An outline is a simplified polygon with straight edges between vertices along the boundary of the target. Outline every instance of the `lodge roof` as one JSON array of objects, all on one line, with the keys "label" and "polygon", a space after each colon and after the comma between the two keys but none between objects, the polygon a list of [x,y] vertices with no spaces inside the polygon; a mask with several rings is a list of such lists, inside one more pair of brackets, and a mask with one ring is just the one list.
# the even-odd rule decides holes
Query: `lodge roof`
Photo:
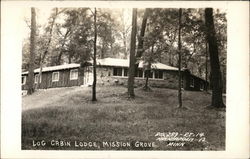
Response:
[{"label": "lodge roof", "polygon": [[[45,67],[42,68],[42,72],[45,72],[54,71],[67,69],[76,68],[80,67],[80,64],[72,63],[71,64],[67,64],[55,66]],[[34,70],[34,73],[38,73],[40,72],[40,68],[38,68]],[[26,72],[22,72],[22,74],[28,74],[28,71],[24,71]]]},{"label": "lodge roof", "polygon": [[[129,60],[127,59],[123,59],[109,58],[106,58],[102,59],[98,59],[97,61],[97,65],[106,66],[112,66],[125,67],[129,67]],[[157,63],[153,63],[151,67],[153,69],[170,70],[178,70],[178,68],[170,66],[167,65],[162,63],[156,62]],[[141,61],[140,60],[138,68],[139,66],[139,68],[143,68],[143,61]]]},{"label": "lodge roof", "polygon": [[[97,65],[101,66],[105,66],[122,67],[129,67],[129,60],[127,59],[108,58],[107,58],[103,58],[105,59],[97,59]],[[80,64],[73,63],[71,64],[67,64],[55,66],[45,67],[42,70],[42,72],[45,72],[54,71],[67,69],[76,68],[80,67]],[[153,69],[170,70],[178,70],[178,68],[169,66],[162,63],[156,62],[158,63],[153,63],[151,67]],[[140,61],[139,64],[139,68],[143,68],[143,61]],[[34,73],[39,73],[40,69],[41,68],[38,68],[34,70]],[[26,72],[22,72],[22,74],[28,74],[28,71],[24,71]],[[92,61],[89,62],[92,63]]]}]

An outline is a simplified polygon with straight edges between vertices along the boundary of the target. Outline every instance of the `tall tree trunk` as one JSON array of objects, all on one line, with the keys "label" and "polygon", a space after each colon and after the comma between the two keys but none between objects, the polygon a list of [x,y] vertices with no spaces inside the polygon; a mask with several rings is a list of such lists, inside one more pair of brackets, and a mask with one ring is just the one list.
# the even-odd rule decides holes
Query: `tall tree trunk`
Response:
[{"label": "tall tree trunk", "polygon": [[94,14],[94,50],[93,65],[93,78],[92,93],[92,101],[97,101],[96,96],[96,50],[97,34],[97,29],[96,18],[97,14],[96,16],[97,12],[95,7]]},{"label": "tall tree trunk", "polygon": [[147,70],[145,71],[146,79],[145,84],[143,88],[145,90],[149,90],[149,88],[148,83],[151,70],[151,62],[149,61],[147,66]]},{"label": "tall tree trunk", "polygon": [[56,18],[58,13],[58,8],[55,8],[55,14],[52,20],[52,21],[49,32],[49,39],[47,44],[46,45],[45,51],[44,52],[42,56],[40,57],[42,57],[40,63],[40,69],[38,78],[37,87],[40,88],[41,88],[42,74],[42,69],[45,58],[49,50],[50,42],[51,44],[52,34],[53,28],[55,21]]},{"label": "tall tree trunk", "polygon": [[[140,59],[144,51],[143,47],[144,39],[145,32],[147,24],[148,14],[149,16],[149,10],[150,12],[149,8],[146,8],[145,11],[142,22],[140,34],[138,41],[138,45],[136,55],[136,60]],[[135,68],[137,70],[139,65],[139,61],[136,61]]]},{"label": "tall tree trunk", "polygon": [[179,12],[179,24],[178,39],[178,53],[179,57],[178,64],[178,74],[179,78],[178,83],[178,95],[179,107],[182,107],[182,98],[181,83],[181,24],[182,26],[181,21],[182,14],[182,10],[180,7]]},{"label": "tall tree trunk", "polygon": [[133,10],[132,17],[132,28],[131,37],[130,48],[130,52],[129,69],[128,86],[128,95],[130,98],[134,98],[135,94],[134,93],[134,81],[135,65],[135,56],[136,42],[136,38],[137,22],[137,9],[134,8]]},{"label": "tall tree trunk", "polygon": [[154,51],[154,43],[151,48],[151,53],[150,58],[148,62],[146,72],[145,70],[146,75],[145,73],[146,77],[146,81],[145,84],[143,88],[145,90],[149,90],[150,89],[148,85],[148,80],[150,75],[151,69],[152,55],[153,57]]},{"label": "tall tree trunk", "polygon": [[61,64],[61,60],[63,52],[62,48],[63,48],[65,43],[62,43],[62,45],[58,56],[56,61],[56,65],[60,65]]},{"label": "tall tree trunk", "polygon": [[29,67],[28,78],[27,82],[28,86],[27,94],[30,95],[34,92],[34,66],[35,50],[35,44],[36,38],[35,40],[36,28],[36,15],[35,8],[32,7],[31,10],[31,26],[30,43],[30,50]]},{"label": "tall tree trunk", "polygon": [[219,58],[218,55],[218,47],[214,25],[213,14],[213,9],[211,8],[206,8],[205,11],[205,21],[207,34],[207,38],[209,47],[210,63],[211,71],[210,75],[213,75],[211,76],[212,88],[212,101],[211,105],[214,107],[220,108],[221,107],[225,107],[222,97],[222,83]]},{"label": "tall tree trunk", "polygon": [[148,90],[149,86],[148,88],[148,82],[150,71],[148,68],[145,73],[146,73],[145,76],[146,74],[146,79],[144,87],[145,90]]},{"label": "tall tree trunk", "polygon": [[[207,84],[208,82],[208,45],[206,40],[206,53],[205,57],[206,55],[205,68],[205,78]],[[205,90],[208,91],[208,86],[206,83]]]},{"label": "tall tree trunk", "polygon": [[151,70],[151,61],[149,61],[147,67],[147,69],[145,73],[147,74],[145,74],[146,76],[146,80],[145,84],[143,88],[145,90],[149,90],[148,84],[148,80]]}]

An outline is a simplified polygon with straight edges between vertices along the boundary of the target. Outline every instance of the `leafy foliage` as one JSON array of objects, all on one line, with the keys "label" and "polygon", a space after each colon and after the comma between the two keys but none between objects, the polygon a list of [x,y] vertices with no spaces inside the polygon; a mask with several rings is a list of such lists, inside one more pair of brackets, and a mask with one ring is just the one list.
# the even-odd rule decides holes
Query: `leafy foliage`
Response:
[{"label": "leafy foliage", "polygon": [[[45,66],[50,66],[74,62],[83,62],[91,59],[93,55],[93,41],[94,37],[93,16],[91,8],[58,8],[58,18],[56,19],[48,54],[45,60]],[[146,59],[151,51],[152,45],[155,54],[153,59],[171,66],[177,66],[178,57],[177,50],[178,11],[178,9],[170,8],[151,8],[145,32],[143,50],[145,54],[140,58]],[[127,58],[129,50],[129,40],[131,28],[131,9],[118,9],[98,8],[97,21],[97,58],[113,57],[118,58]],[[204,15],[204,9],[183,9],[182,24],[182,66],[189,69],[195,75],[205,78],[206,74],[206,64],[210,60],[206,61],[206,45]],[[223,75],[224,87],[225,87],[226,68],[227,26],[226,13],[218,9],[214,10],[215,28],[218,42],[220,63]],[[46,25],[38,24],[37,29],[37,40],[35,60],[35,68],[39,67],[39,63],[41,59],[40,55],[46,48],[48,37],[48,33],[54,14],[54,10],[51,10],[51,14]],[[23,46],[23,64],[22,69],[28,70],[28,63],[27,56],[29,52],[29,41],[24,39]],[[137,21],[139,25],[137,29],[137,39],[139,39],[139,32],[145,9],[138,9]],[[210,68],[207,66],[208,72]]]}]

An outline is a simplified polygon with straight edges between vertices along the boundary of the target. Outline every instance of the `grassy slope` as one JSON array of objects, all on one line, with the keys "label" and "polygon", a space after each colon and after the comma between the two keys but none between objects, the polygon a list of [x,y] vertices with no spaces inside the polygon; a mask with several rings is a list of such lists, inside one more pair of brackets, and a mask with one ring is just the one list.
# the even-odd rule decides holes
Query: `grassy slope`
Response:
[{"label": "grassy slope", "polygon": [[[98,88],[97,93],[98,102],[93,104],[90,100],[91,98],[91,88],[81,87],[66,88],[50,89],[46,91],[37,91],[34,95],[23,97],[22,132],[22,149],[34,149],[31,144],[33,139],[40,140],[44,139],[47,140],[55,139],[89,141],[155,141],[157,132],[171,132],[175,131],[181,133],[189,132],[198,133],[205,132],[207,142],[203,143],[194,142],[181,147],[167,147],[165,142],[158,143],[159,147],[153,149],[170,150],[223,150],[225,145],[225,112],[212,109],[205,109],[210,103],[210,95],[203,92],[194,92],[184,91],[183,96],[183,105],[189,109],[185,110],[176,108],[178,104],[177,99],[177,91],[170,89],[153,89],[153,92],[145,92],[137,88],[135,92],[137,96],[135,100],[127,100],[125,93],[127,88],[121,87],[105,87]],[[67,149],[67,147],[61,147],[61,149]],[[60,149],[60,147],[53,147],[56,148]]]}]

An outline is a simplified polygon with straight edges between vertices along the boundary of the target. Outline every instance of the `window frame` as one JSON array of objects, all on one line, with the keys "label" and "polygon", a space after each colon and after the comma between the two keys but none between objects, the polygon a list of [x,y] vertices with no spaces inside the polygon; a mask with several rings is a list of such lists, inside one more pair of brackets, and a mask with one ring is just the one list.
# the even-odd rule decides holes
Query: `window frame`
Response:
[{"label": "window frame", "polygon": [[[24,85],[26,84],[26,79],[27,77],[26,76],[22,76],[23,79],[24,77],[24,80],[21,79],[21,81],[23,86]],[[24,81],[23,83],[22,81],[23,81]]]},{"label": "window frame", "polygon": [[135,70],[135,78],[144,78],[144,70],[140,68],[138,68],[136,72]]},{"label": "window frame", "polygon": [[142,69],[138,69],[137,74],[138,72],[137,77],[139,78],[143,78],[143,70]]},{"label": "window frame", "polygon": [[[70,80],[77,80],[78,79],[78,75],[79,75],[78,69],[71,69],[70,72]],[[77,73],[76,77],[72,77],[73,72],[76,72]]]},{"label": "window frame", "polygon": [[38,74],[35,74],[34,79],[34,83],[38,83]]},{"label": "window frame", "polygon": [[[149,77],[147,78],[152,79],[154,79],[155,75],[154,77],[154,71],[152,70],[150,70]],[[152,75],[152,76],[151,77],[151,75]]]},{"label": "window frame", "polygon": [[[154,78],[155,79],[160,79],[164,79],[163,74],[163,70],[154,70],[154,75],[155,73]],[[156,77],[156,76],[158,72],[158,77]],[[161,74],[161,78],[160,78],[160,74]]]},{"label": "window frame", "polygon": [[128,77],[128,75],[129,69],[127,68],[123,68],[123,75],[124,77]]},{"label": "window frame", "polygon": [[[143,73],[143,77],[140,78],[147,78],[146,75],[147,77],[147,71],[150,71],[150,73],[148,78],[153,79],[154,79],[154,71],[152,70],[144,70]],[[151,78],[150,76],[151,74],[152,76]]]},{"label": "window frame", "polygon": [[[38,82],[38,80],[39,74],[35,74],[34,79],[34,83],[37,84]],[[41,83],[41,78],[40,76],[39,83]]]},{"label": "window frame", "polygon": [[[52,82],[58,82],[60,77],[60,75],[59,71],[55,71],[57,72],[52,72]],[[54,74],[58,74],[58,79],[56,80],[54,79],[53,81],[53,78]]]},{"label": "window frame", "polygon": [[[119,67],[114,67],[113,70],[113,76],[118,77],[123,77],[123,68]],[[121,75],[118,75],[119,70],[118,72],[117,70],[120,69],[121,69],[121,73],[120,71]],[[116,72],[116,75],[114,75],[115,69],[117,69]]]}]

